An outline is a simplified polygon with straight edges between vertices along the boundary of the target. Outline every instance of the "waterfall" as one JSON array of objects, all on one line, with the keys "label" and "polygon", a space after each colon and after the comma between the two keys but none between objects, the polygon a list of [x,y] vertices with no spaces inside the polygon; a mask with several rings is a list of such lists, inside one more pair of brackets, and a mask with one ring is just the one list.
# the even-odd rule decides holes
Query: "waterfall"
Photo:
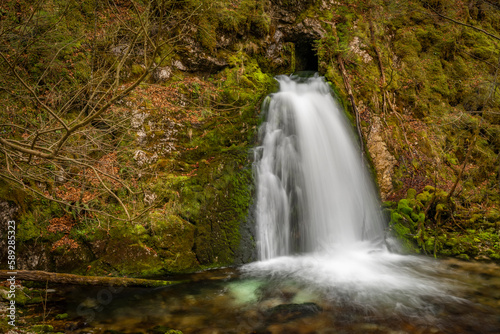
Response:
[{"label": "waterfall", "polygon": [[241,270],[256,286],[245,287],[241,293],[247,295],[249,290],[257,296],[259,291],[299,291],[289,305],[315,301],[320,296],[336,307],[351,306],[373,316],[374,310],[418,318],[428,317],[436,312],[429,300],[447,303],[456,297],[449,294],[451,283],[435,279],[436,265],[432,260],[414,256],[391,253],[384,246],[384,222],[377,195],[350,124],[333,96],[328,84],[321,77],[301,78],[278,76],[279,91],[269,96],[263,104],[266,120],[259,129],[260,146],[255,149],[255,171],[257,186],[256,208],[258,261],[244,265]]},{"label": "waterfall", "polygon": [[305,79],[296,77],[278,76],[279,91],[269,96],[264,103],[263,108],[267,118],[258,131],[261,145],[255,149],[255,169],[257,180],[257,199],[256,212],[259,259],[266,260],[281,256],[322,251],[348,247],[364,242],[379,248],[383,242],[384,225],[376,192],[362,158],[351,127],[340,106],[334,99],[330,88],[323,78],[316,76]]}]

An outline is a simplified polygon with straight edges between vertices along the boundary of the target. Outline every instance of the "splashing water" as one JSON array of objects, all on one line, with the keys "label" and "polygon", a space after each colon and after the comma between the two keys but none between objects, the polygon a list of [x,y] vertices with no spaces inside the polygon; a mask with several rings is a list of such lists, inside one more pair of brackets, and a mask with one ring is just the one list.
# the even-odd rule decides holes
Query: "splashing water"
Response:
[{"label": "splashing water", "polygon": [[256,149],[256,168],[258,183],[257,211],[258,245],[259,256],[261,260],[297,253],[318,251],[341,245],[345,247],[361,241],[368,241],[374,246],[380,247],[383,240],[384,230],[375,190],[367,172],[352,133],[341,109],[333,98],[328,84],[320,77],[299,80],[282,76],[278,78],[281,89],[267,100],[267,122],[259,129],[263,144]]}]

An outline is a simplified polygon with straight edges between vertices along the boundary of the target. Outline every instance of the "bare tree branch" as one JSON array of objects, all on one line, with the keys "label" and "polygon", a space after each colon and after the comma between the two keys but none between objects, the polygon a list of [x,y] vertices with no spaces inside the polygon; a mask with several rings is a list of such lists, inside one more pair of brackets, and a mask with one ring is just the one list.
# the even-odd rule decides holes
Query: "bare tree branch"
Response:
[{"label": "bare tree branch", "polygon": [[0,55],[6,63],[18,80],[31,94],[36,100],[38,104],[44,108],[46,110],[67,130],[68,130],[68,128],[64,121],[49,107],[40,100],[38,96],[32,88],[24,81],[16,70],[15,68],[8,60],[2,52],[0,52]]},{"label": "bare tree branch", "polygon": [[[99,216],[124,221],[134,221],[147,213],[151,207],[141,203],[136,209],[136,202],[142,203],[143,190],[138,189],[135,178],[136,168],[128,163],[122,169],[126,171],[123,177],[117,154],[130,157],[130,148],[118,146],[125,139],[132,142],[129,120],[118,103],[125,98],[171,55],[174,49],[172,45],[179,41],[193,14],[181,17],[170,17],[171,13],[165,12],[166,3],[159,3],[160,9],[152,11],[151,3],[144,5],[131,0],[131,6],[123,6],[113,1],[103,2],[102,15],[113,15],[116,24],[112,25],[104,21],[98,24],[99,18],[93,21],[94,32],[91,39],[87,38],[88,31],[62,37],[65,19],[70,3],[62,10],[48,6],[46,0],[39,0],[35,9],[25,13],[22,20],[11,19],[12,27],[1,26],[0,42],[8,46],[0,51],[0,67],[7,75],[1,78],[0,94],[8,97],[7,113],[1,115],[0,153],[6,158],[0,163],[0,178],[7,180],[38,196],[60,204],[77,212],[83,211],[95,213]],[[75,67],[63,58],[64,53],[77,52],[84,54],[83,59],[92,58],[92,62],[84,62],[91,74],[89,78],[84,69],[77,78],[71,74]],[[125,72],[134,63],[144,67],[144,71],[131,82],[125,81]],[[25,35],[39,26],[39,14],[44,10],[41,34]],[[117,203],[112,210],[102,209],[112,197]],[[110,49],[96,52],[95,45],[102,45]],[[111,50],[111,46],[126,45],[125,49]],[[62,66],[71,76],[59,72]],[[172,29],[172,33],[163,30],[165,25]],[[133,211],[127,201],[133,201]]]}]

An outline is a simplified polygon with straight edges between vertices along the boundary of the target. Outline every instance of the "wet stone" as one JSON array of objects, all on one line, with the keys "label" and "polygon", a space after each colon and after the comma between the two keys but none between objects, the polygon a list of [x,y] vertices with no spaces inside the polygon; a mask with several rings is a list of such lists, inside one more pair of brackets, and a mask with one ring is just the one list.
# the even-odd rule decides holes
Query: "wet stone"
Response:
[{"label": "wet stone", "polygon": [[310,316],[317,314],[323,310],[316,304],[314,303],[305,303],[301,304],[284,304],[274,307],[267,311],[267,323],[283,323],[300,318]]}]

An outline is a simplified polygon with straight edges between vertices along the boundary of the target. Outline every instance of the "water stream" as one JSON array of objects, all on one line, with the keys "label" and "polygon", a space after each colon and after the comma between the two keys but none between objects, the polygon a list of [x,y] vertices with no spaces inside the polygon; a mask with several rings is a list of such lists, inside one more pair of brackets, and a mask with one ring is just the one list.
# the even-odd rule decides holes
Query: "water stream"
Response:
[{"label": "water stream", "polygon": [[500,333],[500,271],[498,265],[400,255],[389,252],[384,245],[384,224],[375,190],[360,154],[348,122],[332,96],[329,87],[322,78],[295,79],[279,77],[280,90],[265,101],[267,120],[260,129],[261,146],[256,148],[257,206],[257,240],[260,260],[237,269],[227,268],[190,275],[189,283],[158,289],[128,289],[118,292],[103,292],[104,288],[86,289],[71,288],[63,293],[76,332],[86,332],[101,333],[115,331],[126,333],[164,333],[170,328],[191,333]]},{"label": "water stream", "polygon": [[[308,258],[291,259],[287,258],[264,264],[259,274],[254,267],[250,273],[228,268],[195,274],[188,277],[193,281],[165,288],[129,288],[119,292],[108,294],[109,288],[54,287],[62,300],[49,303],[48,308],[55,313],[69,312],[69,321],[51,323],[56,330],[74,333],[116,334],[123,333],[147,333],[164,334],[169,329],[181,330],[183,334],[206,333],[216,334],[245,333],[272,334],[308,333],[375,333],[379,334],[426,333],[474,334],[479,333],[497,334],[500,327],[500,267],[494,264],[465,262],[457,260],[434,260],[416,257],[389,256],[370,260],[371,266],[364,271],[355,263],[356,270],[347,271],[345,265],[352,258],[336,259],[320,258],[311,264]],[[343,261],[344,275],[334,268],[338,261]],[[377,267],[375,277],[366,275]]]}]

